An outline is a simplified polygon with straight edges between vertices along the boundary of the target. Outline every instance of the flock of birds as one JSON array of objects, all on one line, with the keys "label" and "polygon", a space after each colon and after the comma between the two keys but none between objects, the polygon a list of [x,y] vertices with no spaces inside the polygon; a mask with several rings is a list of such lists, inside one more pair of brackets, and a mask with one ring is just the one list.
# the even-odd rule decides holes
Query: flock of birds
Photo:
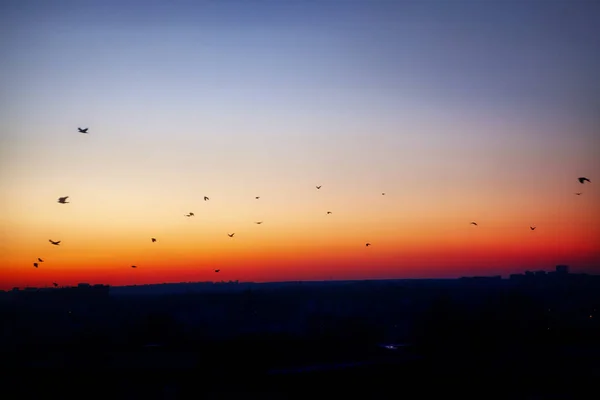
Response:
[{"label": "flock of birds", "polygon": [[[67,201],[69,196],[65,196],[63,197],[59,197],[57,202],[60,204],[68,204],[71,202]],[[579,177],[578,179],[579,183],[583,184],[586,182],[591,183],[590,179],[586,177]],[[89,134],[89,128],[78,128],[78,133]],[[45,261],[41,258],[37,258],[37,262],[33,262],[33,267],[38,268],[40,263]],[[60,240],[56,241],[49,239],[49,241],[52,245],[59,246],[61,242]],[[183,216],[190,218],[195,216],[194,212],[189,212]],[[478,223],[473,220],[470,224],[477,227]],[[230,238],[234,237],[235,233],[226,233]],[[156,243],[157,239],[152,236],[151,241],[152,243]],[[322,185],[317,185],[316,187],[317,191],[321,189]],[[209,201],[210,197],[204,196],[204,201]],[[530,226],[530,230],[533,231],[537,228],[534,226]],[[364,244],[367,247],[371,246],[371,243],[368,242]],[[264,221],[256,221],[255,224],[262,224]],[[582,192],[576,192],[575,195],[582,195]],[[55,281],[52,286],[57,287],[58,285]],[[132,265],[131,268],[136,269],[137,267],[136,265]],[[214,269],[216,273],[220,272],[220,269]],[[332,214],[332,211],[327,211],[327,215]],[[259,200],[261,196],[256,196],[255,199]],[[387,193],[384,192],[380,195],[384,195]]]}]

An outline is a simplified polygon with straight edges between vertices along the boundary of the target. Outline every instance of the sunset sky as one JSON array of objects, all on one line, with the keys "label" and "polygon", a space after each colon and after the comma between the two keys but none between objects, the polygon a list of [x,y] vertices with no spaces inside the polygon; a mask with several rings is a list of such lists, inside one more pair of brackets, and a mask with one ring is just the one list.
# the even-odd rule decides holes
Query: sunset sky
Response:
[{"label": "sunset sky", "polygon": [[[600,272],[600,3],[591,1],[218,1],[13,1],[0,1],[0,289],[86,282],[112,285],[215,280],[266,281],[293,280],[456,277],[463,275],[502,275],[569,264],[574,272]],[[60,196],[69,196],[70,204],[57,204]],[[577,177],[586,175],[592,183],[580,184]],[[38,256],[45,260],[37,269],[32,266]],[[89,135],[78,133],[77,127],[89,127]]]}]

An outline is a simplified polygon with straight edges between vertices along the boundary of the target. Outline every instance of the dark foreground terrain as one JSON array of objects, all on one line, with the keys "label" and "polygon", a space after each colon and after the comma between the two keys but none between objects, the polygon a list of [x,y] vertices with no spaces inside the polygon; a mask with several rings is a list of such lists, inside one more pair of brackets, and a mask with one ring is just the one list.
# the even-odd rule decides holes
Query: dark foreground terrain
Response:
[{"label": "dark foreground terrain", "polygon": [[213,398],[242,393],[246,396],[254,394],[270,394],[297,398],[326,391],[335,394],[351,395],[359,390],[372,398],[391,398],[409,394],[422,396],[438,394],[476,398],[485,393],[486,398],[498,396],[520,399],[549,398],[590,398],[600,380],[599,353],[586,348],[579,352],[574,349],[552,349],[545,347],[534,349],[516,348],[511,351],[499,351],[491,346],[478,353],[457,348],[442,355],[425,357],[413,348],[390,350],[379,348],[356,348],[356,344],[298,341],[245,342],[240,340],[190,348],[162,347],[102,350],[87,348],[57,351],[24,366],[12,366],[1,378],[3,389],[25,396],[39,396],[49,391],[61,393],[61,397],[78,396],[83,391],[113,398]]},{"label": "dark foreground terrain", "polygon": [[372,398],[435,397],[543,399],[593,398],[600,378],[600,328],[595,311],[600,308],[600,285],[595,276],[573,275],[553,276],[537,274],[505,280],[490,278],[437,281],[400,281],[308,283],[260,285],[227,284],[204,286],[117,288],[86,286],[48,290],[14,291],[2,294],[2,361],[5,367],[0,379],[3,392],[23,396],[58,395],[62,397],[101,396],[112,398],[303,398],[322,394],[360,396]]}]

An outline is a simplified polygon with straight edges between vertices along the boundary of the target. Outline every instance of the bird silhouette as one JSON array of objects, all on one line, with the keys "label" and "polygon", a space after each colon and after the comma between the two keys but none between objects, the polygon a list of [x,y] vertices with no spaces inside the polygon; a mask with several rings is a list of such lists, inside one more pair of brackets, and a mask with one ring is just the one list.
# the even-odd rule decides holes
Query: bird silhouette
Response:
[{"label": "bird silhouette", "polygon": [[33,266],[36,268],[38,268],[38,263],[33,263]]},{"label": "bird silhouette", "polygon": [[191,211],[190,213],[183,216],[188,217],[193,217],[194,215],[193,211],[192,213]]},{"label": "bird silhouette", "polygon": [[258,199],[256,200],[260,199],[260,196],[256,196],[255,199]]},{"label": "bird silhouette", "polygon": [[69,196],[64,196],[66,197],[59,197],[58,201],[57,202],[62,204],[66,204],[70,202],[66,201],[67,200]]},{"label": "bird silhouette", "polygon": [[536,227],[534,227],[530,226],[530,228],[532,231],[536,229]]},{"label": "bird silhouette", "polygon": [[83,128],[83,129],[79,127],[78,129],[79,133],[89,134],[88,133],[88,129],[90,128]]},{"label": "bird silhouette", "polygon": [[138,267],[134,265],[132,265],[131,268],[135,268],[134,269]]},{"label": "bird silhouette", "polygon": [[38,258],[38,262],[44,262],[44,260],[40,258]]},{"label": "bird silhouette", "polygon": [[228,236],[232,238],[235,234],[236,233],[231,233],[230,235],[228,232]]},{"label": "bird silhouette", "polygon": [[327,215],[332,214],[332,212],[331,211],[327,211]]},{"label": "bird silhouette", "polygon": [[209,199],[209,197],[205,196],[204,197],[204,201],[210,200]]},{"label": "bird silhouette", "polygon": [[220,269],[215,269],[216,274],[217,273],[220,272]]},{"label": "bird silhouette", "polygon": [[153,243],[157,241],[157,239],[155,238],[151,238],[151,240]]},{"label": "bird silhouette", "polygon": [[590,183],[592,182],[587,178],[585,177],[579,177],[578,180],[581,184],[584,184],[585,180],[586,181]]},{"label": "bird silhouette", "polygon": [[259,221],[255,222],[255,224],[261,224],[264,222],[262,221]]},{"label": "bird silhouette", "polygon": [[316,186],[316,189],[320,189],[322,185],[318,185],[320,186]]},{"label": "bird silhouette", "polygon": [[385,195],[385,193],[382,193],[382,195]]},{"label": "bird silhouette", "polygon": [[580,196],[582,193],[583,192],[577,192],[574,194]]},{"label": "bird silhouette", "polygon": [[475,222],[471,222],[470,224],[476,226],[477,226],[479,225]]},{"label": "bird silhouette", "polygon": [[53,281],[53,286],[56,287],[58,287],[58,283],[54,282]]},{"label": "bird silhouette", "polygon": [[50,243],[54,245],[59,245],[61,241],[57,241],[49,240]]},{"label": "bird silhouette", "polygon": [[368,247],[372,245],[370,243],[366,243],[365,246]]}]

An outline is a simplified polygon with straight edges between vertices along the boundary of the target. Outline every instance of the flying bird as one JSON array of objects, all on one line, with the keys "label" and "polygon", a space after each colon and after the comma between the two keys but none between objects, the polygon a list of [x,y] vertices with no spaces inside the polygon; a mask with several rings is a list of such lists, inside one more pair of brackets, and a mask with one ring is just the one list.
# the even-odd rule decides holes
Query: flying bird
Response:
[{"label": "flying bird", "polygon": [[370,243],[366,243],[365,246],[367,247],[372,245]]},{"label": "flying bird", "polygon": [[331,211],[327,211],[327,215],[332,214],[332,212]]},{"label": "flying bird", "polygon": [[70,202],[66,201],[67,200],[69,196],[64,196],[66,197],[59,197],[58,201],[57,202],[62,204],[66,204]]},{"label": "flying bird", "polygon": [[385,193],[382,193],[382,195],[385,195]]},{"label": "flying bird", "polygon": [[236,233],[231,233],[230,235],[228,232],[228,236],[232,238],[235,234]]},{"label": "flying bird", "polygon": [[44,260],[40,258],[38,258],[38,262],[44,262]]},{"label": "flying bird", "polygon": [[479,225],[475,222],[471,222],[470,224],[476,226],[477,226]]},{"label": "flying bird", "polygon": [[79,127],[78,129],[79,133],[89,134],[88,133],[88,129],[90,128],[83,128],[83,129]]},{"label": "flying bird", "polygon": [[258,199],[256,200],[260,199],[260,196],[256,196],[255,199]]},{"label": "flying bird", "polygon": [[194,216],[194,213],[193,212],[190,212],[190,213],[183,216],[190,217]]},{"label": "flying bird", "polygon": [[38,268],[38,263],[33,263],[33,266],[36,268]]},{"label": "flying bird", "polygon": [[576,192],[575,195],[579,195],[578,196],[582,194],[582,192]]},{"label": "flying bird", "polygon": [[155,238],[151,238],[151,240],[153,243],[157,241],[157,239]]},{"label": "flying bird", "polygon": [[134,269],[138,267],[134,265],[132,265],[131,268],[135,268]]},{"label": "flying bird", "polygon": [[591,184],[591,182],[588,178],[584,177],[579,177],[578,180],[581,184],[584,184],[585,181],[590,182]]},{"label": "flying bird", "polygon": [[255,222],[255,224],[261,224],[264,222],[262,221],[259,221]]},{"label": "flying bird", "polygon": [[59,245],[61,241],[57,241],[49,240],[50,243],[54,245]]},{"label": "flying bird", "polygon": [[216,274],[217,273],[220,272],[220,269],[215,269]]},{"label": "flying bird", "polygon": [[536,227],[534,227],[530,226],[530,228],[532,231],[536,229]]},{"label": "flying bird", "polygon": [[322,185],[318,185],[320,186],[316,186],[316,189],[320,189]]},{"label": "flying bird", "polygon": [[56,287],[58,287],[58,283],[54,282],[53,281],[53,286]]},{"label": "flying bird", "polygon": [[209,199],[209,197],[205,196],[204,197],[204,201],[210,200]]}]

